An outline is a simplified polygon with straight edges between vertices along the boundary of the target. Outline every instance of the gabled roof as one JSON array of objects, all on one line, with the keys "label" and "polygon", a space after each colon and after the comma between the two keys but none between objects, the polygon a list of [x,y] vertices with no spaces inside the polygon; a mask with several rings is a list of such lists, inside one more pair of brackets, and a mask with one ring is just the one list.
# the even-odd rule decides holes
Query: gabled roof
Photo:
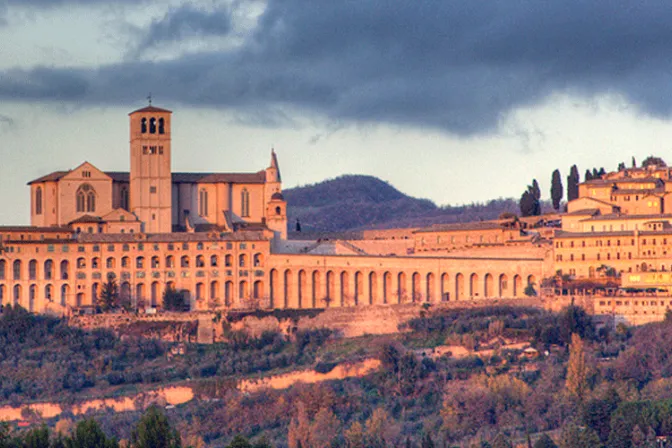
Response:
[{"label": "gabled roof", "polygon": [[85,223],[100,223],[104,221],[99,217],[86,214],[74,220],[70,221],[69,225],[70,224]]},{"label": "gabled roof", "polygon": [[[265,171],[260,171],[255,173],[212,173],[182,172],[172,173],[172,182],[175,183],[264,183],[266,179]],[[128,172],[108,172],[107,174],[117,182],[129,182],[130,176]]]},{"label": "gabled roof", "polygon": [[137,113],[149,113],[153,112],[164,113],[172,113],[172,111],[165,109],[160,108],[150,105],[143,108],[139,109],[138,109],[128,114],[131,115]]},{"label": "gabled roof", "polygon": [[601,212],[599,211],[601,210],[594,208],[590,208],[586,209],[582,209],[572,212],[566,214],[566,215],[571,216],[585,216],[590,215],[588,216],[593,216]]},{"label": "gabled roof", "polygon": [[28,182],[28,186],[34,183],[38,183],[52,181],[57,181],[70,172],[71,171],[56,171],[38,178]]}]

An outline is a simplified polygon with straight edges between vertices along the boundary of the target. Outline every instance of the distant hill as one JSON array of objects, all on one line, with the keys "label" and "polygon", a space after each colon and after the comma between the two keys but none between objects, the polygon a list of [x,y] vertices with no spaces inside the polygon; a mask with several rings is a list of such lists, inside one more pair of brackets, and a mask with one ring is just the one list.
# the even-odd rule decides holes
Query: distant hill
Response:
[{"label": "distant hill", "polygon": [[345,175],[318,183],[285,190],[283,192],[288,204],[288,215],[290,230],[294,230],[295,219],[300,219],[303,231],[336,232],[355,230],[429,226],[435,224],[495,219],[503,212],[519,213],[517,199],[495,199],[483,204],[476,203],[462,206],[447,206],[439,207],[430,200],[414,198],[404,194],[386,182],[372,176],[358,175]]}]

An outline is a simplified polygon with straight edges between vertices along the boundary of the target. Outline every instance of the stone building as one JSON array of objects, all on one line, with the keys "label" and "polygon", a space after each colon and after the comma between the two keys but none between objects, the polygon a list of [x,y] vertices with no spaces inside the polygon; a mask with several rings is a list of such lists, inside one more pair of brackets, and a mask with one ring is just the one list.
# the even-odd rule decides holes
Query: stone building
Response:
[{"label": "stone building", "polygon": [[554,271],[551,242],[536,232],[523,233],[515,222],[477,223],[452,228],[408,229],[362,232],[356,240],[287,240],[287,217],[277,156],[273,151],[268,168],[252,173],[184,173],[171,171],[172,112],[151,105],[130,113],[130,172],[105,172],[87,162],[71,170],[53,172],[29,182],[31,207],[30,226],[0,226],[0,303],[17,303],[32,311],[67,314],[78,308],[95,305],[105,283],[113,279],[118,286],[120,296],[138,307],[160,307],[164,291],[168,286],[184,293],[193,309],[240,308],[302,308],[396,304],[525,297],[529,285],[536,290],[542,279]]}]

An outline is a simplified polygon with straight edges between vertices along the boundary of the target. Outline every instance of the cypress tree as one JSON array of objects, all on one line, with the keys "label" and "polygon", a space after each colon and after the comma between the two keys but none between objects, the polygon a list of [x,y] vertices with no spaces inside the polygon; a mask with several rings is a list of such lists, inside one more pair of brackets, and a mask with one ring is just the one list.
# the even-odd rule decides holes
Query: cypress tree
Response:
[{"label": "cypress tree", "polygon": [[578,198],[578,185],[580,181],[580,178],[577,166],[573,165],[570,169],[570,173],[567,179],[567,202],[574,200]]},{"label": "cypress tree", "polygon": [[563,186],[561,180],[561,176],[558,168],[552,172],[551,191],[550,190],[553,207],[557,212],[560,208],[560,203],[562,199],[563,195]]},{"label": "cypress tree", "polygon": [[592,172],[591,173],[590,169],[586,169],[586,171],[584,177],[584,182],[585,182],[589,181],[593,179]]}]

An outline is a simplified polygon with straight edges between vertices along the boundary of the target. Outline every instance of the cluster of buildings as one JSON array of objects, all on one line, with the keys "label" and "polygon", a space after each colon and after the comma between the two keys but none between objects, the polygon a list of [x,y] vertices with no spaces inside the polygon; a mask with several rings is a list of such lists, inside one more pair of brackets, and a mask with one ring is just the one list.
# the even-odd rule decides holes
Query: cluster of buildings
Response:
[{"label": "cluster of buildings", "polygon": [[[32,311],[67,314],[79,308],[95,305],[106,283],[115,282],[120,297],[139,307],[160,307],[164,291],[170,287],[184,294],[193,309],[242,308],[321,308],[405,303],[520,298],[550,291],[560,293],[582,282],[582,291],[599,289],[605,278],[612,278],[632,289],[661,289],[672,282],[672,169],[658,166],[625,169],[579,185],[579,199],[569,202],[566,214],[524,218],[508,217],[496,221],[367,232],[335,238],[310,239],[298,233],[288,238],[287,205],[283,195],[279,162],[273,150],[267,168],[253,173],[171,172],[171,112],[151,105],[130,113],[130,172],[105,172],[87,162],[71,170],[53,172],[30,182],[31,226],[0,226],[0,302],[19,304]],[[601,311],[618,312],[616,299],[604,299]],[[627,303],[631,313],[638,311],[634,298]],[[655,303],[656,312],[668,306]]]}]

